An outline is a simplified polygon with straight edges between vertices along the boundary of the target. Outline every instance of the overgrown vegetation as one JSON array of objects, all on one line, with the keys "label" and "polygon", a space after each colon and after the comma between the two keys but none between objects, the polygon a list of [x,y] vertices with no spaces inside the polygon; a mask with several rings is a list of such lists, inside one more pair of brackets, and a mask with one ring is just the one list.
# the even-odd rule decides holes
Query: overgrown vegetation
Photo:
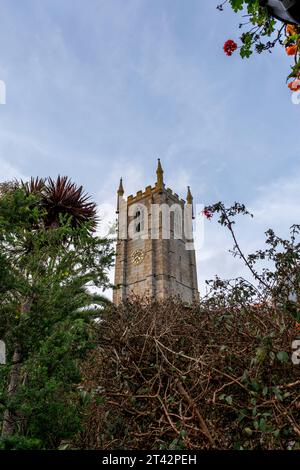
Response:
[{"label": "overgrown vegetation", "polygon": [[120,306],[106,310],[104,321],[97,327],[98,345],[83,366],[84,380],[82,390],[91,401],[85,419],[85,430],[79,434],[74,445],[80,448],[137,449],[300,449],[300,387],[299,372],[300,354],[292,350],[292,346],[299,334],[299,259],[300,253],[299,226],[292,226],[289,241],[276,236],[272,230],[267,231],[267,248],[248,255],[244,254],[238,243],[234,230],[235,216],[249,214],[245,207],[237,203],[227,208],[221,202],[204,209],[203,213],[209,220],[218,215],[218,222],[230,232],[234,242],[233,255],[242,259],[253,275],[253,283],[242,279],[224,281],[218,278],[208,282],[209,292],[198,304],[187,306],[173,298],[160,303],[143,303],[137,299]]},{"label": "overgrown vegetation", "polygon": [[85,418],[85,430],[79,434],[74,445],[79,448],[100,449],[300,449],[299,415],[300,411],[298,368],[291,362],[291,344],[295,336],[294,322],[286,313],[267,306],[254,307],[233,305],[217,308],[208,301],[187,308],[180,302],[169,300],[162,303],[143,304],[135,300],[108,312],[104,322],[98,326],[98,346],[83,366],[84,381],[82,385],[82,392],[90,396],[91,402]]},{"label": "overgrown vegetation", "polygon": [[203,215],[213,221],[215,217],[232,237],[234,244],[232,253],[246,264],[253,278],[252,282],[240,279],[226,281],[216,278],[208,282],[209,293],[199,302],[188,306],[176,299],[154,302],[149,299],[134,299],[118,307],[111,305],[100,295],[91,293],[90,287],[108,287],[107,271],[114,258],[109,240],[102,240],[95,236],[95,206],[87,200],[82,191],[66,179],[56,181],[34,180],[26,184],[14,183],[0,185],[0,335],[7,345],[7,364],[0,367],[0,419],[2,426],[1,449],[54,449],[59,448],[114,449],[300,449],[299,351],[293,351],[293,343],[299,336],[299,225],[291,226],[291,236],[286,241],[268,230],[265,249],[245,256],[236,238],[234,227],[237,215],[250,215],[244,206],[236,203],[231,208],[219,203],[204,208]]}]

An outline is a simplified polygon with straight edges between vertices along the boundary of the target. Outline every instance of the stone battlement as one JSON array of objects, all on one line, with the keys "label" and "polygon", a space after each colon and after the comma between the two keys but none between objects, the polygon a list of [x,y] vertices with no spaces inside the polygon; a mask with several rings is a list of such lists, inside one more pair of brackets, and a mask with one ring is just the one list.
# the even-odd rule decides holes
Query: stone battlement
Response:
[{"label": "stone battlement", "polygon": [[[149,196],[150,195],[159,191],[159,189],[155,186],[147,185],[144,191],[140,190],[136,192],[136,195],[132,195],[132,194],[127,197],[127,204],[129,205],[137,202],[144,198]],[[176,200],[177,202],[181,204],[185,204],[185,200],[181,198],[180,198],[178,194],[172,191],[172,189],[168,188],[163,188],[163,192],[166,192],[167,194],[172,196],[172,199]]]}]

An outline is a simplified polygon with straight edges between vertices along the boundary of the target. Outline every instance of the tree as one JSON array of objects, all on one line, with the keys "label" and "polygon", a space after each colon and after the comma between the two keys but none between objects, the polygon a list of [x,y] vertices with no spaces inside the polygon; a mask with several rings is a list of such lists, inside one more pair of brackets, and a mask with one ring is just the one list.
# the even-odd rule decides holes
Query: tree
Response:
[{"label": "tree", "polygon": [[[0,403],[3,413],[2,437],[9,438],[16,433],[40,438],[42,445],[52,446],[58,443],[53,441],[53,435],[58,437],[76,428],[77,419],[72,420],[68,414],[77,401],[71,403],[69,394],[74,394],[74,384],[80,379],[75,362],[91,344],[91,320],[99,316],[104,302],[103,296],[91,293],[89,287],[108,287],[107,269],[112,265],[113,254],[110,241],[100,239],[93,234],[96,224],[96,207],[83,192],[67,179],[58,177],[57,181],[36,179],[27,183],[2,185],[0,196],[0,336],[6,342],[8,354],[8,365],[2,368]],[[58,433],[57,424],[65,422],[65,432],[62,426]],[[43,434],[46,422],[48,431],[47,436]]]}]

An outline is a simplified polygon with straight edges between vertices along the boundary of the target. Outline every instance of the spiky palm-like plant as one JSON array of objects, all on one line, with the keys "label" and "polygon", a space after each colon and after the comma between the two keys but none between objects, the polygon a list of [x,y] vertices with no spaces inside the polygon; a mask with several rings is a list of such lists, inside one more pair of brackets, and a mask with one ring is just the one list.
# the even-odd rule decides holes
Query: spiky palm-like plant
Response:
[{"label": "spiky palm-like plant", "polygon": [[94,230],[96,226],[97,219],[96,212],[96,204],[92,202],[87,194],[83,192],[82,186],[78,187],[66,176],[62,177],[58,176],[59,177],[55,180],[49,177],[42,193],[42,203],[47,215],[45,223],[47,227],[59,226],[60,215],[65,215],[70,216],[70,220],[72,228],[77,228],[86,223],[90,223],[91,229]]},{"label": "spiky palm-like plant", "polygon": [[22,182],[22,186],[27,195],[34,194],[41,196],[41,204],[45,212],[45,216],[44,223],[46,228],[54,228],[60,226],[60,218],[65,216],[70,217],[70,223],[73,228],[77,228],[87,223],[90,225],[90,230],[94,231],[97,223],[96,204],[90,200],[90,196],[83,192],[83,186],[78,186],[74,183],[66,176],[59,175],[55,181],[49,177],[48,179],[38,178],[33,178],[28,182]]},{"label": "spiky palm-like plant", "polygon": [[37,178],[31,177],[30,181],[23,182],[21,179],[21,188],[25,191],[26,195],[34,194],[41,195],[43,191],[45,186],[46,180],[45,178],[35,177]]}]

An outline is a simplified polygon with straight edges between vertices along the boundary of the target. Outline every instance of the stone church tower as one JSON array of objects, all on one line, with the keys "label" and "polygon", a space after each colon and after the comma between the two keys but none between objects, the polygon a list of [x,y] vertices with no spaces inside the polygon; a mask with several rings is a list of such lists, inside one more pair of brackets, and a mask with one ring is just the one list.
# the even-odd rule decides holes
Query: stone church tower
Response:
[{"label": "stone church tower", "polygon": [[178,195],[165,186],[161,164],[158,158],[157,175],[155,186],[147,186],[144,191],[138,191],[135,196],[129,196],[125,200],[122,179],[118,190],[117,212],[118,216],[118,233],[116,253],[115,278],[115,288],[113,294],[113,300],[117,305],[132,295],[151,299],[162,299],[173,296],[178,296],[184,301],[190,303],[199,298],[197,282],[196,262],[192,231],[193,201],[189,186],[186,201],[179,199]]}]

